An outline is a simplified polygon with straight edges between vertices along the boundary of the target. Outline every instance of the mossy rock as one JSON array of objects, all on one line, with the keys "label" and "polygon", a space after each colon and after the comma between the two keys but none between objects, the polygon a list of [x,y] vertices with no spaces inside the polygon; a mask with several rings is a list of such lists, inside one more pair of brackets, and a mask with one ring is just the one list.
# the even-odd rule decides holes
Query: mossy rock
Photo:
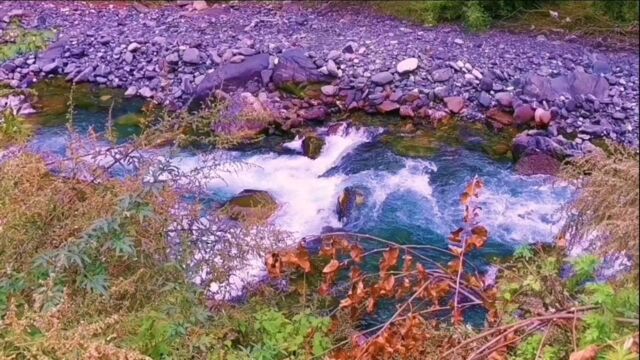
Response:
[{"label": "mossy rock", "polygon": [[303,139],[302,144],[302,150],[304,155],[312,159],[317,159],[320,155],[323,148],[325,144],[325,140],[315,135],[308,135]]},{"label": "mossy rock", "polygon": [[240,221],[246,224],[260,224],[264,223],[275,214],[278,208],[278,204],[271,194],[265,191],[246,189],[241,192],[226,203],[220,211],[220,213],[233,220]]},{"label": "mossy rock", "polygon": [[145,117],[141,114],[133,113],[127,113],[117,118],[114,122],[116,125],[123,126],[141,126],[142,123]]},{"label": "mossy rock", "polygon": [[432,157],[444,147],[463,147],[472,151],[481,151],[493,159],[498,160],[511,161],[510,149],[512,140],[518,132],[514,129],[508,128],[498,132],[493,131],[480,123],[471,123],[458,119],[452,118],[446,120],[437,126],[424,128],[411,135],[402,134],[397,132],[382,139],[387,144],[393,152],[401,156],[410,157],[427,158]]},{"label": "mossy rock", "polygon": [[321,88],[322,84],[317,83],[303,84],[289,83],[285,83],[279,87],[279,90],[287,94],[291,95],[295,97],[303,100],[308,99],[318,99],[322,96]]}]

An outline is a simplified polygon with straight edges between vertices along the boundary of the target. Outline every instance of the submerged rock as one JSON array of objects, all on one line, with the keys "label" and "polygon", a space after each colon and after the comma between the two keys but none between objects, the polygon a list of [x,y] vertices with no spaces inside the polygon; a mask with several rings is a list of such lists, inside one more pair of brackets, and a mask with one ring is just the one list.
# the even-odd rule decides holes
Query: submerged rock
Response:
[{"label": "submerged rock", "polygon": [[271,194],[265,191],[259,190],[245,189],[226,203],[220,210],[220,214],[228,217],[233,220],[240,221],[246,224],[257,224],[264,223],[275,214],[278,208],[278,204]]},{"label": "submerged rock", "polygon": [[366,199],[365,194],[362,190],[352,186],[349,186],[344,189],[342,193],[337,200],[336,212],[338,216],[338,220],[343,223],[347,223],[347,220],[353,216],[356,209],[362,207],[365,203]]},{"label": "submerged rock", "polygon": [[321,138],[315,135],[309,135],[305,136],[302,142],[302,151],[304,155],[312,159],[315,159],[319,157],[323,148],[326,142]]}]

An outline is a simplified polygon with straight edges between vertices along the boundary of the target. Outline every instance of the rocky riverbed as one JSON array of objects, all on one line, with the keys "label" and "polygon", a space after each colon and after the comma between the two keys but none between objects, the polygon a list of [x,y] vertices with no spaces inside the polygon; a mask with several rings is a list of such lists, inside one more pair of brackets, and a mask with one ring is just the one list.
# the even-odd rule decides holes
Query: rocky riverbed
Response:
[{"label": "rocky riverbed", "polygon": [[86,82],[125,89],[128,96],[141,96],[173,108],[199,104],[206,99],[225,99],[233,105],[229,110],[234,119],[246,111],[259,116],[260,121],[236,121],[215,130],[226,133],[259,133],[274,125],[286,129],[327,120],[334,114],[349,111],[396,114],[415,122],[436,121],[452,114],[470,121],[485,122],[493,128],[516,127],[529,130],[515,138],[512,151],[515,158],[542,153],[559,159],[593,150],[592,139],[606,138],[634,146],[638,146],[638,52],[586,45],[574,37],[551,38],[541,35],[517,35],[496,31],[471,35],[455,27],[428,28],[377,15],[361,6],[356,9],[343,6],[306,7],[294,2],[218,4],[209,7],[202,1],[189,1],[151,8],[126,2],[14,2],[0,3],[0,26],[6,28],[12,18],[20,18],[26,28],[56,29],[59,38],[45,51],[4,62],[0,68],[0,81],[14,88],[26,88],[42,78],[60,76],[77,83]]}]

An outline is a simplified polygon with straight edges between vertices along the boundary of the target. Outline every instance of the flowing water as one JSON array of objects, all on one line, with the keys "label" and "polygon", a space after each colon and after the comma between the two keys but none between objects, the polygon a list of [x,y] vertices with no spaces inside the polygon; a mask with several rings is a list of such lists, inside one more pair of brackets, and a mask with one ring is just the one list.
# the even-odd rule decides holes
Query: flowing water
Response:
[{"label": "flowing water", "polygon": [[[561,222],[560,208],[570,195],[570,188],[546,176],[523,177],[515,173],[511,164],[492,160],[481,152],[471,151],[459,146],[444,146],[427,159],[407,158],[396,155],[380,140],[382,128],[352,127],[343,126],[337,133],[325,134],[326,143],[319,157],[315,160],[302,156],[299,139],[284,144],[285,150],[261,149],[241,152],[213,150],[226,157],[240,161],[244,164],[233,172],[224,173],[222,180],[210,180],[208,185],[213,197],[223,201],[245,189],[266,190],[272,194],[280,206],[272,221],[276,227],[292,232],[295,239],[337,228],[378,236],[402,244],[427,244],[446,248],[449,232],[460,226],[464,214],[458,198],[469,182],[477,175],[486,185],[481,195],[482,217],[481,223],[489,229],[490,237],[487,247],[474,256],[480,263],[492,256],[506,256],[517,246],[527,243],[551,241],[556,233]],[[39,128],[30,146],[37,153],[64,155],[69,134],[61,121],[49,121]],[[336,212],[337,199],[347,186],[358,188],[365,196],[364,204],[345,225],[339,221]],[[82,132],[92,126],[99,131],[104,129],[106,112],[104,108],[77,110],[74,119],[75,128]],[[181,151],[172,158],[173,164],[186,171],[199,165],[201,157],[212,153],[201,151]],[[126,102],[118,111],[122,113],[139,108],[139,104]],[[136,132],[124,126],[120,131],[125,135]],[[317,129],[323,135],[324,129]]]}]

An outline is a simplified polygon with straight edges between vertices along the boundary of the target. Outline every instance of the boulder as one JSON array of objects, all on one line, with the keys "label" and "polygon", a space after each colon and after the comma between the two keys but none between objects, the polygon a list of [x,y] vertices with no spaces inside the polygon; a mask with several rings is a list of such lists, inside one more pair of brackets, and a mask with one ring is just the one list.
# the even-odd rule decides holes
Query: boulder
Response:
[{"label": "boulder", "polygon": [[326,142],[321,138],[315,135],[308,135],[303,138],[302,144],[302,151],[304,155],[312,159],[316,159],[320,156],[322,149]]},{"label": "boulder", "polygon": [[57,61],[63,56],[65,46],[66,46],[67,42],[66,38],[61,38],[50,45],[47,50],[37,55],[36,63],[40,68],[44,68],[45,66]]},{"label": "boulder", "polygon": [[304,120],[313,121],[320,121],[324,120],[328,117],[329,113],[326,107],[320,105],[318,106],[314,106],[309,108],[299,109],[298,113]]},{"label": "boulder", "polygon": [[208,98],[214,90],[221,89],[226,91],[242,87],[248,82],[254,80],[259,80],[261,77],[261,72],[269,68],[269,54],[259,54],[246,57],[244,61],[240,63],[230,63],[222,65],[214,71],[206,75],[195,90],[195,94],[192,100],[191,104],[200,104]]},{"label": "boulder", "polygon": [[220,210],[220,214],[234,220],[242,222],[246,224],[259,224],[264,223],[269,220],[278,209],[278,204],[271,194],[265,191],[259,190],[245,189],[228,201]]},{"label": "boulder", "polygon": [[562,160],[571,155],[565,147],[567,144],[566,140],[562,141],[557,138],[552,138],[548,137],[543,134],[539,134],[535,132],[524,132],[515,137],[512,143],[512,154],[515,161],[526,156],[540,154],[546,155],[558,160]]},{"label": "boulder", "polygon": [[579,96],[593,95],[597,99],[603,99],[609,90],[609,84],[605,77],[598,75],[586,73],[580,70],[575,70],[569,74],[551,78],[534,74],[528,76],[525,80],[523,86],[523,90],[524,94],[535,98],[538,100],[554,100],[560,96],[565,94],[575,98]]},{"label": "boulder", "polygon": [[310,58],[306,56],[304,50],[299,48],[295,48],[284,51],[279,57],[272,76],[272,82],[278,87],[293,84],[301,84],[327,82],[331,81],[330,77],[319,72],[315,64]]},{"label": "boulder", "polygon": [[243,140],[255,138],[266,131],[270,123],[275,117],[271,109],[250,93],[245,92],[227,99],[229,103],[220,116],[220,120],[214,123],[213,127],[213,131],[217,134]]}]

